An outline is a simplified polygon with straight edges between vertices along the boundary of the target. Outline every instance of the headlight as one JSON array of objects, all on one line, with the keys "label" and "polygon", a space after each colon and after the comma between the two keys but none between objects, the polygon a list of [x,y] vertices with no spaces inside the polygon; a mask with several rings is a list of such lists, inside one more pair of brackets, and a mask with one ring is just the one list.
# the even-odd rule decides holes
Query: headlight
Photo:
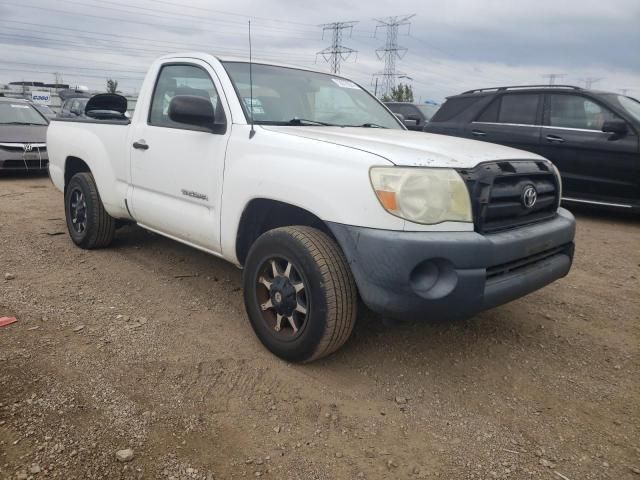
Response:
[{"label": "headlight", "polygon": [[409,221],[424,224],[435,224],[447,221],[472,222],[472,211],[468,191],[463,180],[455,170],[447,169],[427,168],[375,167],[370,169],[370,177],[373,188],[381,204],[389,213]]}]

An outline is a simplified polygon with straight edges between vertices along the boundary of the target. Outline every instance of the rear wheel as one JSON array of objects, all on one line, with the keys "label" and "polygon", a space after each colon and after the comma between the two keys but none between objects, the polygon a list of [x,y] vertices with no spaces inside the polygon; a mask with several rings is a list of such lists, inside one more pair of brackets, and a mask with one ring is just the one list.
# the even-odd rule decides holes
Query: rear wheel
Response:
[{"label": "rear wheel", "polygon": [[265,233],[254,243],[245,262],[244,279],[244,295],[245,305],[253,328],[262,343],[274,354],[288,361],[301,362],[312,361],[331,354],[345,343],[353,330],[356,318],[357,296],[355,284],[346,260],[336,243],[326,234],[314,228],[302,226],[277,228]]},{"label": "rear wheel", "polygon": [[94,249],[108,246],[114,238],[116,226],[116,221],[106,211],[102,203],[92,173],[82,172],[73,176],[67,186],[65,194],[65,213],[68,230],[73,242],[78,246],[85,249]]}]

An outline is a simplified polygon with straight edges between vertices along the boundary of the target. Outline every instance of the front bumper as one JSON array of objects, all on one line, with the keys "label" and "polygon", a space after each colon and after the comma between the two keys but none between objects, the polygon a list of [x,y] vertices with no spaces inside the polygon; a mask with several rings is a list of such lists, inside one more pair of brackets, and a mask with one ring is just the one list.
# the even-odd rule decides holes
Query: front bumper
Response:
[{"label": "front bumper", "polygon": [[526,295],[566,275],[571,267],[574,249],[575,221],[571,213],[564,209],[559,209],[557,216],[550,220],[490,235],[482,235],[475,232],[408,232],[381,230],[330,223],[329,227],[346,255],[362,298],[368,307],[382,315],[400,319],[419,318],[449,319],[467,317]]},{"label": "front bumper", "polygon": [[47,154],[44,154],[40,156],[33,155],[26,158],[22,156],[9,157],[5,158],[0,158],[0,170],[9,171],[36,171],[43,172],[48,169],[49,162]]}]

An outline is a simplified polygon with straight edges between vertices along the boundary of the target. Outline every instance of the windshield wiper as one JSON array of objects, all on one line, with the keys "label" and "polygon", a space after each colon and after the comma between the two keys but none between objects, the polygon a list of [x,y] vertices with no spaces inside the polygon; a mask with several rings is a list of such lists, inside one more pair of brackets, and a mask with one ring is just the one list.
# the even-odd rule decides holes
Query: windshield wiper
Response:
[{"label": "windshield wiper", "polygon": [[0,124],[5,125],[38,125],[42,126],[47,124],[34,123],[28,122],[27,122],[0,122]]},{"label": "windshield wiper", "polygon": [[385,129],[389,128],[375,123],[368,122],[358,125],[350,125],[344,124],[346,125],[339,125],[342,127],[366,128],[380,128]]},{"label": "windshield wiper", "polygon": [[319,121],[300,118],[295,117],[287,122],[290,125],[307,125],[330,126],[337,126],[337,125],[329,123]]},{"label": "windshield wiper", "polygon": [[374,123],[364,123],[362,124],[357,126],[357,127],[370,128],[381,128],[385,129],[389,127],[387,127]]}]

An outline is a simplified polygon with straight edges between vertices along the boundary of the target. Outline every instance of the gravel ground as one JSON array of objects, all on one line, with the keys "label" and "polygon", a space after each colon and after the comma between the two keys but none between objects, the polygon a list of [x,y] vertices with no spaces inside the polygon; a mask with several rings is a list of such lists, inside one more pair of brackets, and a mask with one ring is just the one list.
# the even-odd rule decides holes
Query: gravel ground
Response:
[{"label": "gravel ground", "polygon": [[323,479],[640,479],[640,218],[585,211],[579,212],[576,261],[570,276],[530,296],[462,322],[413,323],[390,327],[371,314],[361,313],[353,338],[332,357],[307,366],[290,365],[271,356],[256,340],[243,309],[240,271],[223,261],[136,227],[123,227],[111,249],[87,252],[74,247],[66,233],[61,196],[45,177],[0,177],[0,315],[17,316],[18,322],[0,329],[0,478],[95,478],[230,479],[238,478]]}]

